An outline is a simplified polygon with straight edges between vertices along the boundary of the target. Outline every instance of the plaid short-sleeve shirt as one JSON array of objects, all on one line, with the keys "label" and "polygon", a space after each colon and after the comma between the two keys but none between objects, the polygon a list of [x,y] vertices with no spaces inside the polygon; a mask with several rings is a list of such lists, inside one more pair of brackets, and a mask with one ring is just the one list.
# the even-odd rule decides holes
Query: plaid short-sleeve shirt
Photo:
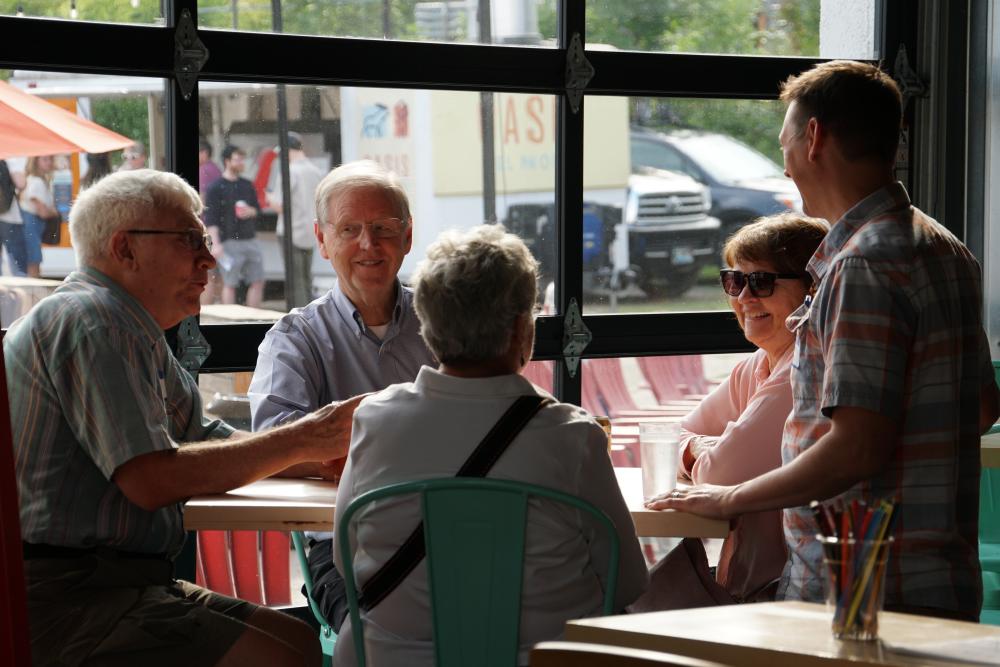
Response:
[{"label": "plaid short-sleeve shirt", "polygon": [[[970,251],[942,226],[912,206],[902,184],[893,184],[870,195],[850,210],[832,228],[808,265],[817,290],[786,322],[796,335],[791,374],[794,405],[783,434],[782,462],[789,463],[829,431],[832,411],[838,407],[860,407],[891,418],[899,424],[898,438],[888,469],[842,494],[845,499],[896,497],[900,503],[886,586],[886,603],[930,607],[978,615],[982,594],[977,547],[979,483],[979,392],[994,378],[982,321],[982,291],[980,269]],[[784,510],[783,523],[790,556],[779,594],[790,599],[822,600],[822,552],[815,538],[817,527],[807,506]]]},{"label": "plaid short-sleeve shirt", "polygon": [[123,551],[176,555],[185,541],[180,504],[147,511],[131,503],[111,479],[116,469],[136,456],[177,447],[176,443],[232,435],[233,429],[223,422],[204,419],[197,384],[170,353],[162,330],[141,304],[105,275],[91,268],[71,274],[61,287],[12,325],[3,341],[13,431],[22,538],[28,542],[70,547],[106,546]]}]

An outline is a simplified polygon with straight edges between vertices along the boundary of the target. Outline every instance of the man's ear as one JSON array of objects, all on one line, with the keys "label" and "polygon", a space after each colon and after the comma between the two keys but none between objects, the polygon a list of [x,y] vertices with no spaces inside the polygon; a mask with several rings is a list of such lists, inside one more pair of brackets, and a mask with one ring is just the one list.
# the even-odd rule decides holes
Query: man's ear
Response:
[{"label": "man's ear", "polygon": [[403,244],[404,255],[409,253],[412,247],[413,223],[412,217],[404,230],[404,236],[404,246]]},{"label": "man's ear", "polygon": [[325,246],[324,240],[323,225],[318,220],[314,220],[314,234],[316,238],[321,257],[328,260],[330,259]]},{"label": "man's ear", "polygon": [[109,242],[110,257],[117,263],[128,268],[134,268],[137,262],[131,242],[131,238],[127,232],[123,230],[119,230],[113,234]]},{"label": "man's ear", "polygon": [[805,129],[805,140],[807,144],[807,157],[809,161],[813,162],[817,161],[821,152],[825,149],[828,139],[828,130],[814,117],[810,117],[807,122]]}]

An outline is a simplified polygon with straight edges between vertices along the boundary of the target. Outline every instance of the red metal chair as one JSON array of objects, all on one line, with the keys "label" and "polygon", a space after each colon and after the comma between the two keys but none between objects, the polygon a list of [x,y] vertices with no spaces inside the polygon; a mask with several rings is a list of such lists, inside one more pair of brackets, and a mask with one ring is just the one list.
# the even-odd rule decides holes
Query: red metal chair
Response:
[{"label": "red metal chair", "polygon": [[2,409],[0,416],[0,581],[7,593],[0,596],[0,664],[18,667],[30,665],[31,659],[23,560],[23,552],[19,519],[18,493],[14,465],[13,444],[5,369],[2,355],[0,355],[0,405]]},{"label": "red metal chair", "polygon": [[550,393],[552,392],[554,380],[553,376],[554,370],[554,362],[545,360],[538,361],[529,361],[522,374],[531,382],[540,388]]},{"label": "red metal chair", "polygon": [[682,355],[680,356],[638,357],[638,363],[659,403],[664,405],[693,396],[708,394],[709,384],[705,378],[702,360],[699,355]]},{"label": "red metal chair", "polygon": [[222,594],[269,606],[291,605],[289,569],[290,555],[290,539],[288,534],[280,531],[198,531],[196,584]]}]

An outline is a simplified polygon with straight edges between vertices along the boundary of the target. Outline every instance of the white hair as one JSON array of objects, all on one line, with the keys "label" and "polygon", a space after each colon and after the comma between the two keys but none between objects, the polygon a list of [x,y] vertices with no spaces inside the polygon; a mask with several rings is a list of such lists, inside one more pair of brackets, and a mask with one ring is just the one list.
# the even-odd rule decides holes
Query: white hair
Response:
[{"label": "white hair", "polygon": [[487,361],[500,357],[508,350],[516,318],[522,315],[531,316],[536,299],[538,263],[521,239],[498,225],[478,225],[465,232],[455,230],[444,232],[428,249],[414,276],[415,308],[422,326],[421,335],[430,349],[442,363],[466,363]]},{"label": "white hair", "polygon": [[343,164],[329,172],[317,186],[315,197],[317,217],[320,224],[328,223],[329,203],[332,198],[346,192],[357,189],[373,188],[382,192],[393,205],[399,218],[407,226],[411,221],[410,207],[406,192],[394,174],[372,160],[359,160]]},{"label": "white hair", "polygon": [[110,174],[82,192],[71,208],[69,216],[69,231],[79,267],[90,266],[107,255],[109,241],[115,232],[154,217],[163,210],[189,212],[197,216],[203,208],[198,192],[174,173],[145,169],[140,169]]}]

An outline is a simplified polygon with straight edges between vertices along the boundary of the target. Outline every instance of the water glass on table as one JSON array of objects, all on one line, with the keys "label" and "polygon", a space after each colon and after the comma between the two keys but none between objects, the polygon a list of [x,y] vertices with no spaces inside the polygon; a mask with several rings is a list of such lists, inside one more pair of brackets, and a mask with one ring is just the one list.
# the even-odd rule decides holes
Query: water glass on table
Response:
[{"label": "water glass on table", "polygon": [[642,473],[643,496],[648,499],[659,494],[669,492],[676,487],[678,463],[680,431],[680,424],[676,422],[657,421],[639,423],[640,457]]}]

